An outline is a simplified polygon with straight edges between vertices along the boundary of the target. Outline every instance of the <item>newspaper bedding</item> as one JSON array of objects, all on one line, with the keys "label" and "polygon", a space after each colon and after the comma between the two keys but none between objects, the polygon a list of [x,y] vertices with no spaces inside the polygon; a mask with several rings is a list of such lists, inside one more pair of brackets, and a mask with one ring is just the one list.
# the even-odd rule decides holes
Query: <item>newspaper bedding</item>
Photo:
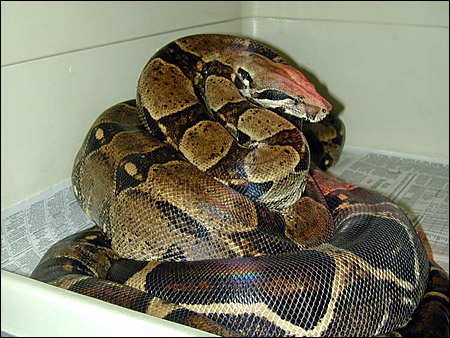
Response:
[{"label": "newspaper bedding", "polygon": [[[447,159],[436,159],[356,147],[347,146],[342,155],[339,163],[328,171],[329,174],[348,182],[377,191],[394,200],[403,210],[415,226],[423,229],[428,239],[436,262],[449,273],[449,167]],[[41,258],[51,245],[69,235],[87,228],[93,225],[78,205],[72,190],[71,180],[68,179],[30,198],[1,211],[1,268],[25,276],[29,276]]]}]

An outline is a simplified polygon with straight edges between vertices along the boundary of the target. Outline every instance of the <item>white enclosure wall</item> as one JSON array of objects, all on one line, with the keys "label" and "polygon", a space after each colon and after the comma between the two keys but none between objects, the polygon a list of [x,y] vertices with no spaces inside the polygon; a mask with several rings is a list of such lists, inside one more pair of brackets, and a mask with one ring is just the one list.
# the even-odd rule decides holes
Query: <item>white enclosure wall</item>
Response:
[{"label": "white enclosure wall", "polygon": [[69,177],[75,155],[90,126],[100,112],[118,102],[135,97],[137,80],[141,70],[151,55],[169,41],[183,35],[206,31],[240,33],[240,3],[216,2],[125,2],[2,2],[1,95],[1,146],[2,208],[21,200]]},{"label": "white enclosure wall", "polygon": [[[285,55],[315,83],[320,93],[333,104],[335,112],[344,120],[347,130],[346,144],[444,158],[449,157],[449,3],[436,1],[408,2],[224,1],[78,2],[51,2],[1,1],[1,209],[7,207],[70,177],[73,160],[91,124],[103,110],[117,103],[134,97],[140,71],[153,53],[171,40],[194,33],[225,33],[246,36],[267,44]],[[14,298],[18,305],[27,299]],[[24,323],[31,325],[32,317]]]}]

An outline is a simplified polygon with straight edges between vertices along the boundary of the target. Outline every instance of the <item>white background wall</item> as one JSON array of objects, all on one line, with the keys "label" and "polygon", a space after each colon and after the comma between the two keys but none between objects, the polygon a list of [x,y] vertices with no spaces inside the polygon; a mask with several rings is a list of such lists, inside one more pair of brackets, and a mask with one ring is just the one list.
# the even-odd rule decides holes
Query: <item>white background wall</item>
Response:
[{"label": "white background wall", "polygon": [[150,56],[167,42],[184,35],[210,32],[244,35],[266,43],[289,57],[314,82],[321,93],[334,104],[334,109],[347,125],[347,144],[363,146],[429,156],[448,158],[449,76],[449,2],[355,2],[237,1],[67,2],[23,2],[1,1],[1,208],[26,198],[70,176],[73,160],[89,127],[101,111],[118,102],[134,97],[137,80],[141,70]]}]

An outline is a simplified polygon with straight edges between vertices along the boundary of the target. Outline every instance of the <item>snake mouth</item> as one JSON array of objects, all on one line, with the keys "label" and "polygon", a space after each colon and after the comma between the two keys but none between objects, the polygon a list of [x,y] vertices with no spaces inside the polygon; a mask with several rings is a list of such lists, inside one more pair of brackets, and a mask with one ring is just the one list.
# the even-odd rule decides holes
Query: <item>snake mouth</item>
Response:
[{"label": "snake mouth", "polygon": [[319,106],[313,104],[309,104],[304,102],[298,102],[295,104],[284,107],[283,112],[284,113],[291,115],[297,118],[308,122],[315,123],[319,122],[325,118],[329,114],[329,110]]},{"label": "snake mouth", "polygon": [[313,123],[319,122],[325,118],[328,113],[329,112],[325,109],[314,105],[304,104],[303,107],[302,111],[299,112],[299,115],[305,119],[307,121]]}]

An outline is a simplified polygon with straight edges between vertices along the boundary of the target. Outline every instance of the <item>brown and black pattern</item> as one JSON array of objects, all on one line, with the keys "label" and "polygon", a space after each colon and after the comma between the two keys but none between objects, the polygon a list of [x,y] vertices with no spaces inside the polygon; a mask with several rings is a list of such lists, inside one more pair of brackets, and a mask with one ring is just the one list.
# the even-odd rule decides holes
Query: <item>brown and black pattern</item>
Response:
[{"label": "brown and black pattern", "polygon": [[335,121],[330,122],[334,130],[326,137],[320,127],[308,132],[316,137],[312,156],[301,128],[303,119],[316,122],[324,118],[332,107],[305,77],[267,47],[248,39],[219,35],[197,35],[176,40],[159,50],[146,65],[139,80],[137,98],[111,107],[100,116],[90,130],[75,160],[73,174],[74,192],[80,204],[97,226],[64,239],[49,250],[33,273],[33,278],[125,307],[223,336],[348,336],[391,335],[430,336],[448,333],[448,277],[429,260],[415,229],[396,205],[380,195],[331,178],[318,169],[310,169],[310,157],[318,166],[327,167],[337,160],[343,141],[343,128]]},{"label": "brown and black pattern", "polygon": [[[299,107],[317,105],[317,109],[325,112],[332,107],[322,98],[299,72],[295,72],[274,53],[253,43],[239,44],[233,37],[219,36],[196,36],[195,39],[181,39],[170,43],[155,54],[143,70],[138,85],[138,107],[149,128],[153,130],[156,124],[172,146],[197,167],[228,185],[239,186],[244,194],[254,182],[264,186],[264,195],[279,194],[293,195],[291,190],[302,191],[305,185],[293,181],[304,181],[309,165],[309,152],[305,137],[294,125],[258,104],[258,98],[269,91],[273,93],[289,92],[282,97],[288,98]],[[266,78],[261,76],[263,69],[253,69],[242,55],[233,55],[242,52],[268,73],[275,67],[282,80],[269,82],[277,89],[267,88]],[[271,202],[272,206],[281,208],[295,202],[297,195],[290,198],[277,198],[285,204]],[[290,89],[294,85],[305,88],[312,101],[308,104],[303,92]],[[281,149],[283,143],[272,146],[274,136],[278,140],[283,138],[292,140]],[[299,174],[286,185],[281,181],[285,176]],[[249,106],[248,91],[254,91],[255,102]],[[242,171],[238,173],[233,162],[237,162]],[[251,115],[256,116],[248,123],[243,116],[249,119]],[[235,81],[239,81],[241,89],[235,86]],[[277,63],[269,60],[277,58]],[[270,182],[280,182],[273,186]],[[282,75],[291,79],[286,81]]]}]

